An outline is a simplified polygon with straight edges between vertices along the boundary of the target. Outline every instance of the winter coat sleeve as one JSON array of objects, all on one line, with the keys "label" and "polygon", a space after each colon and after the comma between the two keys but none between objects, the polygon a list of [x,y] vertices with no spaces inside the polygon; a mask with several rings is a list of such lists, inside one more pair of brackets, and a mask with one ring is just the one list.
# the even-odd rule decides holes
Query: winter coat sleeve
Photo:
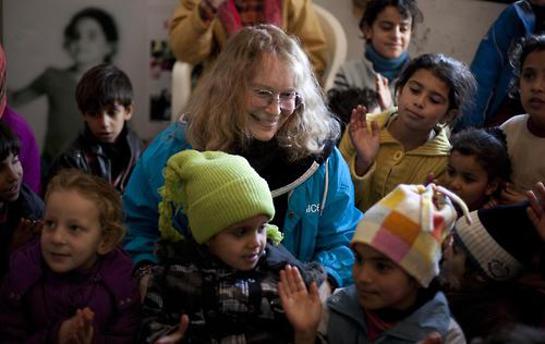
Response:
[{"label": "winter coat sleeve", "polygon": [[[474,126],[479,127],[483,126],[487,116],[495,115],[491,111],[498,110],[489,108],[494,99],[499,96],[507,94],[507,89],[502,90],[498,89],[499,79],[506,68],[510,68],[508,55],[510,46],[518,37],[517,37],[522,30],[514,26],[519,25],[515,10],[512,5],[504,11],[492,25],[487,33],[480,43],[470,67],[471,71],[474,75],[476,79],[478,87],[473,107],[461,119],[460,127]],[[495,103],[500,102],[497,99]]]},{"label": "winter coat sleeve", "polygon": [[339,288],[352,283],[351,270],[354,261],[354,257],[349,245],[357,224],[362,217],[362,213],[354,206],[354,189],[347,166],[341,156],[339,151],[336,147],[328,159],[329,179],[328,192],[324,208],[323,206],[316,241],[316,255],[314,260],[318,261],[325,269],[330,279],[332,278],[336,283]]},{"label": "winter coat sleeve", "polygon": [[146,343],[154,343],[157,339],[170,333],[176,329],[179,323],[180,319],[174,319],[171,312],[166,311],[165,302],[165,298],[169,295],[164,276],[165,271],[165,267],[159,265],[154,267],[153,275],[149,283],[142,310],[143,316],[138,336],[139,342]]},{"label": "winter coat sleeve", "polygon": [[[171,49],[178,60],[194,65],[200,63],[206,59],[212,54],[215,40],[214,34],[215,19],[209,22],[204,22],[200,15],[199,8],[200,0],[180,0],[180,4],[176,9],[171,19],[169,36]],[[225,36],[225,31],[222,35]]]}]

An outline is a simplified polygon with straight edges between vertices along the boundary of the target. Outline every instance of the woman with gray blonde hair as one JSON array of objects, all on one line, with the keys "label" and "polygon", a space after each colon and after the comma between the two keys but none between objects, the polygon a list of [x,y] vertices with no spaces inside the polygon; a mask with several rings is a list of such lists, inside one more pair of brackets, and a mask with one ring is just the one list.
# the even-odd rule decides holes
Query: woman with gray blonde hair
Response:
[{"label": "woman with gray blonde hair", "polygon": [[[348,169],[335,145],[339,132],[339,125],[326,108],[322,92],[312,70],[309,60],[296,40],[271,24],[243,28],[231,38],[212,68],[203,78],[193,93],[186,112],[174,123],[157,136],[150,144],[136,165],[123,197],[127,220],[128,233],[124,248],[132,255],[136,265],[136,274],[141,280],[141,288],[145,288],[149,267],[157,262],[154,252],[155,243],[166,236],[158,230],[158,204],[162,200],[158,190],[164,183],[162,170],[170,156],[184,149],[217,150],[245,157],[256,171],[269,183],[277,213],[271,222],[277,225],[284,234],[283,245],[302,261],[319,261],[326,270],[330,287],[343,286],[351,282],[351,266],[354,258],[348,243],[362,214],[354,207],[354,190]],[[173,222],[182,238],[191,238],[182,208],[174,215]]]}]

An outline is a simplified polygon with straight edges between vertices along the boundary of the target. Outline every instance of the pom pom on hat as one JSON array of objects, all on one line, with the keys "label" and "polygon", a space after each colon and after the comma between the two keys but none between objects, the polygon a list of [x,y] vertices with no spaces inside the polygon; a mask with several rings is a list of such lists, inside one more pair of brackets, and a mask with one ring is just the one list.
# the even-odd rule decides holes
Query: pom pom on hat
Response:
[{"label": "pom pom on hat", "polygon": [[[351,243],[364,243],[381,252],[401,267],[424,287],[428,287],[431,281],[439,272],[439,261],[441,257],[441,246],[442,242],[455,223],[458,216],[457,212],[450,200],[451,199],[460,205],[464,213],[468,212],[464,202],[450,191],[430,183],[427,187],[420,185],[400,185],[374,205],[368,209],[357,227]],[[440,193],[447,197],[443,205],[437,206],[434,198],[436,193]]]},{"label": "pom pom on hat", "polygon": [[[160,191],[163,199],[159,206],[159,227],[163,238],[171,240],[178,240],[182,238],[181,234],[172,226],[173,215],[180,209],[186,214],[191,232],[197,243],[201,244],[207,242],[211,237],[232,225],[257,215],[265,215],[270,221],[274,216],[275,212],[272,197],[267,182],[261,178],[243,157],[216,151],[201,152],[194,150],[186,150],[172,156],[168,161],[164,172],[165,178],[165,184]],[[267,235],[273,242],[278,243],[282,237],[276,226],[268,224]]]},{"label": "pom pom on hat", "polygon": [[469,213],[473,220],[472,225],[459,221],[455,225],[455,237],[465,248],[468,253],[489,278],[498,281],[509,280],[517,276],[523,269],[531,264],[533,257],[541,248],[542,240],[528,217],[527,210],[528,202],[518,204],[502,206],[488,209],[481,209]]}]

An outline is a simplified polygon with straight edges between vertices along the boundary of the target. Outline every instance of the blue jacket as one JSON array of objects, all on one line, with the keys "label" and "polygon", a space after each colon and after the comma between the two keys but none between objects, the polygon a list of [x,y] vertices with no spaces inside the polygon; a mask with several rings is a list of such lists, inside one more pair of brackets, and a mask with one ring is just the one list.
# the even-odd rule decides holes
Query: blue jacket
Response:
[{"label": "blue jacket", "polygon": [[[270,192],[274,197],[289,190],[288,207],[282,230],[284,234],[283,245],[298,259],[304,262],[317,261],[324,266],[327,273],[340,287],[351,283],[351,269],[354,259],[349,244],[356,226],[363,214],[354,206],[354,189],[348,169],[338,150],[335,148],[329,157],[320,166],[316,163],[295,182]],[[164,183],[163,169],[170,156],[182,150],[191,148],[185,137],[185,123],[175,122],[159,134],[147,148],[135,166],[123,197],[124,208],[127,217],[126,221],[128,229],[124,247],[133,257],[136,265],[143,261],[157,262],[154,251],[160,235],[158,228],[158,204],[161,199],[158,190]],[[182,214],[177,214],[175,221],[182,235],[187,229],[187,221]]]},{"label": "blue jacket", "polygon": [[[433,331],[439,332],[447,344],[465,343],[465,338],[461,330],[454,320],[452,320],[445,295],[441,292],[437,292],[434,297],[406,318],[381,334],[375,339],[374,343],[385,343],[400,344],[415,343],[422,340]],[[330,342],[338,343],[363,344],[372,342],[368,339],[366,318],[365,314],[359,303],[356,289],[354,285],[336,291],[327,301],[329,316],[327,323],[327,336]]]},{"label": "blue jacket", "polygon": [[503,102],[509,91],[509,85],[513,77],[513,69],[509,62],[509,53],[520,38],[529,36],[534,33],[535,23],[535,15],[528,0],[523,0],[513,3],[504,10],[493,24],[479,45],[470,68],[478,83],[478,88],[474,105],[462,118],[458,126],[459,128],[471,126],[481,127],[487,118],[494,116]]}]

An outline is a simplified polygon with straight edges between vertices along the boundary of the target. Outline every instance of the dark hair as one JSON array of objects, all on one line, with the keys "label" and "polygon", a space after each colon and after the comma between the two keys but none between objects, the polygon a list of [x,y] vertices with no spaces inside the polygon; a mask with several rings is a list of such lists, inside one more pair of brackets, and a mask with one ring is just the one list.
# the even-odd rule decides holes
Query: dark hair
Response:
[{"label": "dark hair", "polygon": [[124,72],[113,65],[107,64],[102,64],[91,68],[84,74],[78,83],[76,89],[76,101],[80,110],[83,114],[87,113],[94,114],[99,113],[105,106],[112,105],[116,102],[125,107],[131,106],[133,99],[133,92],[132,85],[129,78]]},{"label": "dark hair", "polygon": [[111,185],[105,180],[95,175],[89,174],[77,169],[62,169],[54,176],[48,184],[44,199],[47,203],[50,196],[53,192],[60,191],[76,191],[83,197],[93,202],[98,209],[100,225],[104,235],[108,236],[112,244],[116,245],[120,244],[125,234],[124,218],[120,193]]},{"label": "dark hair", "polygon": [[518,91],[520,79],[524,63],[527,58],[529,54],[535,51],[545,51],[545,35],[541,35],[533,35],[527,38],[521,38],[518,43],[510,53],[509,57],[510,63],[513,68],[513,77],[510,84],[510,96],[516,98],[518,97]]},{"label": "dark hair", "polygon": [[511,173],[511,166],[503,132],[498,128],[476,129],[478,128],[467,128],[453,135],[450,140],[452,145],[451,152],[456,151],[463,155],[473,155],[486,172],[489,180],[494,180],[499,177],[502,181],[508,181]]},{"label": "dark hair", "polygon": [[371,27],[380,13],[387,7],[390,6],[396,7],[401,15],[404,19],[408,18],[412,18],[411,29],[415,28],[415,24],[423,21],[423,15],[417,5],[416,0],[371,0],[367,5],[358,26],[361,30],[365,27]]},{"label": "dark hair", "polygon": [[458,115],[465,112],[471,104],[476,88],[476,80],[467,65],[451,57],[441,54],[423,54],[408,63],[401,72],[396,82],[396,94],[404,86],[416,71],[423,69],[427,70],[449,86],[449,110],[454,109],[459,110]]},{"label": "dark hair", "polygon": [[350,120],[352,109],[358,105],[362,105],[369,109],[378,106],[378,93],[370,88],[361,88],[354,87],[346,89],[332,89],[327,92],[328,100],[328,106],[331,112],[341,121],[341,125],[346,125]]},{"label": "dark hair", "polygon": [[20,143],[19,139],[13,132],[9,127],[2,122],[0,122],[0,162],[7,158],[10,154],[19,155],[20,149]]},{"label": "dark hair", "polygon": [[114,19],[110,14],[99,8],[89,7],[77,12],[72,18],[64,30],[64,45],[65,50],[71,42],[79,38],[76,26],[81,19],[90,18],[96,21],[101,27],[107,40],[112,46],[112,54],[106,56],[103,62],[110,63],[117,50],[117,44],[119,37],[117,27]]}]

